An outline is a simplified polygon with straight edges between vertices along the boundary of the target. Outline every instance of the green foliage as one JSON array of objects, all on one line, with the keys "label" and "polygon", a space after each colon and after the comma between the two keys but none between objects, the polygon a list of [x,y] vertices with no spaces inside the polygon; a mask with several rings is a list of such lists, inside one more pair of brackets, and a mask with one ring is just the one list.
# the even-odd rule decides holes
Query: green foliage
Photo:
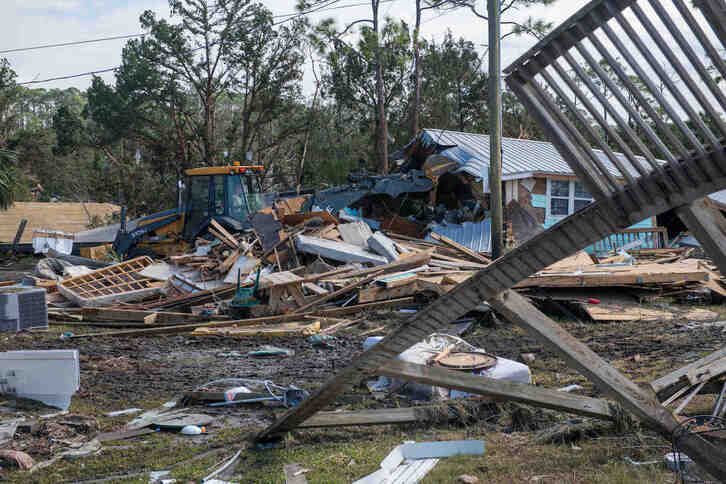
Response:
[{"label": "green foliage", "polygon": [[421,62],[423,66],[422,95],[421,117],[423,126],[474,132],[484,132],[487,126],[487,73],[482,69],[483,60],[478,53],[473,43],[462,38],[455,40],[449,30],[440,45],[434,42],[424,43]]}]

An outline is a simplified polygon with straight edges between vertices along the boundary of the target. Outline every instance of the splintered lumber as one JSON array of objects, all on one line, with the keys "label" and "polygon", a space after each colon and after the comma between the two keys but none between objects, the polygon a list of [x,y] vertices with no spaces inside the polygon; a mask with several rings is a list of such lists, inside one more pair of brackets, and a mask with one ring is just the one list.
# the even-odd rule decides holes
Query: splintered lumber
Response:
[{"label": "splintered lumber", "polygon": [[491,260],[473,251],[467,247],[443,235],[433,232],[432,231],[429,235],[431,238],[457,250],[458,251],[467,256],[476,262],[487,265],[491,262]]},{"label": "splintered lumber", "polygon": [[[597,355],[585,345],[538,310],[522,296],[510,289],[487,301],[499,314],[522,327],[548,347],[564,358],[567,363],[591,380],[601,391],[614,396],[623,407],[666,438],[671,438],[673,432],[679,423],[672,413],[660,404],[653,393],[641,388]],[[704,456],[726,462],[726,450],[705,440],[698,435],[686,433],[680,436],[679,445],[682,451],[690,456]]]},{"label": "splintered lumber", "polygon": [[362,303],[398,298],[417,294],[420,290],[416,279],[412,279],[406,284],[390,288],[386,287],[381,287],[375,286],[359,290],[359,302]]},{"label": "splintered lumber", "polygon": [[682,282],[703,282],[709,279],[709,272],[698,266],[697,260],[688,260],[666,265],[656,264],[648,264],[629,266],[605,267],[590,266],[581,272],[574,271],[567,273],[547,269],[527,278],[513,287],[517,288],[536,286],[541,287],[595,287],[629,285],[660,284]]},{"label": "splintered lumber", "polygon": [[159,293],[163,284],[138,275],[138,272],[151,265],[153,261],[148,257],[139,257],[59,282],[57,286],[60,293],[66,298],[83,307],[96,307],[121,302],[140,300]]},{"label": "splintered lumber", "polygon": [[296,309],[292,313],[294,314],[303,312],[313,307],[335,298],[350,291],[358,288],[370,282],[380,275],[380,271],[379,271],[362,280],[354,282],[342,288],[328,294],[322,296]]},{"label": "splintered lumber", "polygon": [[217,233],[213,234],[223,243],[229,247],[235,250],[239,248],[239,242],[235,239],[233,235],[229,233],[226,229],[215,220],[211,218],[211,225]]},{"label": "splintered lumber", "polygon": [[687,375],[702,368],[706,368],[726,357],[726,346],[698,360],[680,368],[651,382],[650,385],[660,401],[664,401],[683,388],[690,385]]},{"label": "splintered lumber", "polygon": [[333,316],[340,316],[348,314],[353,314],[366,310],[384,307],[392,308],[409,305],[414,302],[414,298],[407,297],[395,300],[369,303],[337,308],[318,310],[305,313],[272,316],[242,320],[214,321],[206,323],[171,326],[164,326],[148,328],[81,334],[71,336],[70,339],[80,339],[93,337],[114,336],[148,336],[162,334],[172,334],[190,332],[202,327],[220,327],[249,326],[295,320],[307,315]]},{"label": "splintered lumber", "polygon": [[370,263],[376,265],[383,265],[389,262],[386,258],[364,250],[360,247],[342,242],[337,242],[325,239],[301,235],[297,235],[295,239],[297,250],[301,252],[318,255],[326,258],[343,262],[355,262]]},{"label": "splintered lumber", "polygon": [[251,337],[255,336],[272,337],[280,337],[306,335],[312,335],[320,330],[320,321],[310,324],[291,323],[274,326],[263,326],[236,328],[237,327],[197,327],[191,334],[191,336],[213,336],[236,337]]},{"label": "splintered lumber", "polygon": [[581,396],[535,386],[491,378],[466,372],[445,369],[434,366],[428,366],[392,359],[378,369],[375,373],[393,378],[413,381],[419,383],[458,390],[491,397],[497,400],[507,400],[592,417],[610,420],[614,419],[615,414],[612,404],[605,400]]}]

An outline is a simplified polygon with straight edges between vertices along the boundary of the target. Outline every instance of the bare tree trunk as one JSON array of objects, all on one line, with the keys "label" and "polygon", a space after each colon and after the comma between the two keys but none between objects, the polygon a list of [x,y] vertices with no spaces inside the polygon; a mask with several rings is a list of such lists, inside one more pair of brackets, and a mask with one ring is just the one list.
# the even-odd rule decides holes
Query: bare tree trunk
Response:
[{"label": "bare tree trunk", "polygon": [[388,174],[388,149],[387,145],[388,131],[385,107],[383,80],[383,71],[381,51],[378,13],[380,0],[371,0],[373,15],[373,28],[376,40],[376,50],[375,54],[376,62],[376,90],[377,112],[376,151],[379,166],[381,167],[384,174]]},{"label": "bare tree trunk", "polygon": [[315,114],[315,108],[320,86],[320,80],[316,81],[316,85],[310,111],[303,147],[303,149],[298,167],[296,175],[296,190],[299,192],[301,188],[301,184],[307,151]]},{"label": "bare tree trunk", "polygon": [[420,29],[422,12],[421,7],[421,0],[416,0],[416,17],[413,41],[414,69],[414,87],[413,100],[411,110],[411,117],[410,134],[412,138],[417,135],[419,128],[420,113],[421,91],[421,78],[422,72],[420,64]]}]

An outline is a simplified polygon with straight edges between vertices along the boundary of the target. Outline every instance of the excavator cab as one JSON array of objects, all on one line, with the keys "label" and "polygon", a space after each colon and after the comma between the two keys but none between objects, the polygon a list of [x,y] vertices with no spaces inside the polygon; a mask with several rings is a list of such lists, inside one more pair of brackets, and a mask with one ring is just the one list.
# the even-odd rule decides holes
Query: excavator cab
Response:
[{"label": "excavator cab", "polygon": [[187,179],[184,209],[184,225],[182,234],[184,239],[190,241],[206,229],[212,219],[232,230],[243,230],[245,220],[264,206],[264,198],[258,176],[264,168],[260,166],[241,166],[236,164],[231,166],[198,168],[185,171]]},{"label": "excavator cab", "polygon": [[213,220],[232,231],[240,231],[248,226],[248,217],[264,207],[265,199],[261,189],[260,176],[264,169],[262,166],[244,166],[236,163],[227,166],[195,168],[185,171],[186,179],[181,207],[150,215],[134,222],[133,226],[127,227],[124,215],[113,245],[115,251],[126,258],[142,255],[170,255],[187,251],[192,247],[196,237],[204,233]]}]

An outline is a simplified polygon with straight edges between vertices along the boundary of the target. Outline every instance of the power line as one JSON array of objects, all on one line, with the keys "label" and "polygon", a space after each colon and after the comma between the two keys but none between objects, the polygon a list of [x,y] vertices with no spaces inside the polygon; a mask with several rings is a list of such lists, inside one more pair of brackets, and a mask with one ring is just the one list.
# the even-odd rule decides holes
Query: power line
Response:
[{"label": "power line", "polygon": [[[316,8],[307,11],[285,14],[274,15],[273,18],[289,17],[278,22],[274,22],[273,25],[277,25],[314,13],[354,7],[371,5],[367,2],[363,2],[351,4],[331,6],[339,0],[330,0],[329,2]],[[32,47],[13,49],[4,51],[0,51],[0,54],[7,53],[56,47],[73,45],[117,39],[139,37],[147,34],[132,34],[132,35],[112,37],[82,41],[70,42]],[[114,71],[121,66],[77,74],[57,77],[40,80],[27,81],[16,83],[19,85],[38,84],[60,80],[64,80],[92,75]],[[397,0],[379,0],[383,3],[391,3]],[[201,48],[193,50],[201,50]]]},{"label": "power line", "polygon": [[66,76],[57,77],[41,80],[28,81],[17,83],[19,85],[23,85],[41,83],[49,82],[59,80],[64,80],[69,79],[102,73],[114,71],[121,66],[116,66],[116,67],[100,70],[94,71],[78,74]]},{"label": "power line", "polygon": [[77,41],[53,44],[49,44],[31,47],[19,48],[4,50],[0,51],[0,54],[19,52],[42,49],[76,45],[92,43],[113,40],[125,39],[137,37],[145,35],[146,34],[130,34],[132,35],[127,35],[108,37],[81,41]]}]

